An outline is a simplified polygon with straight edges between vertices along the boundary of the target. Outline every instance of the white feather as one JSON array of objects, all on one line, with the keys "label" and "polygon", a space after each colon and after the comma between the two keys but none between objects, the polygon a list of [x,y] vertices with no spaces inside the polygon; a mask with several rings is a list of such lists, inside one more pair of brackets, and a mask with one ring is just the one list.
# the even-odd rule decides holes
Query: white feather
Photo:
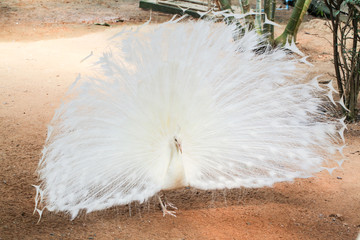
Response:
[{"label": "white feather", "polygon": [[307,65],[313,67],[311,66],[315,66],[308,61],[307,60],[308,56],[305,56],[303,57],[300,59],[299,58],[299,62],[301,62]]},{"label": "white feather", "polygon": [[[74,219],[82,208],[89,212],[136,201],[143,202],[161,190],[187,186],[208,190],[213,189],[268,186],[281,181],[291,181],[296,178],[307,177],[322,169],[322,163],[332,155],[326,149],[337,146],[340,121],[327,117],[322,111],[324,91],[314,82],[305,83],[294,73],[298,71],[296,61],[287,57],[282,50],[269,51],[259,55],[255,51],[261,42],[256,33],[250,31],[237,41],[233,41],[235,26],[201,21],[182,23],[170,23],[145,28],[140,31],[124,32],[123,41],[114,43],[113,52],[105,53],[100,62],[102,70],[97,77],[82,78],[55,115],[51,125],[38,171],[41,183],[40,188],[44,199],[42,204],[49,210],[69,212]],[[179,145],[174,145],[174,137],[180,140]]]},{"label": "white feather", "polygon": [[341,168],[343,163],[345,160],[346,159],[343,159],[335,161],[337,162],[340,168]]},{"label": "white feather", "polygon": [[263,24],[267,24],[275,26],[280,27],[280,25],[276,23],[275,22],[268,19],[267,14],[264,14],[264,16],[265,20]]},{"label": "white feather", "polygon": [[304,57],[305,56],[303,52],[302,52],[298,49],[294,40],[294,37],[293,39],[292,37],[291,42],[290,44],[287,38],[285,45],[284,44],[284,48],[289,50],[299,55],[300,56]]},{"label": "white feather", "polygon": [[196,11],[196,12],[200,17],[199,16],[200,20],[202,18],[208,14],[213,11],[213,8],[205,12]]},{"label": "white feather", "polygon": [[345,111],[349,112],[350,110],[346,107],[344,103],[343,96],[341,96],[340,100],[338,102],[342,107]]}]

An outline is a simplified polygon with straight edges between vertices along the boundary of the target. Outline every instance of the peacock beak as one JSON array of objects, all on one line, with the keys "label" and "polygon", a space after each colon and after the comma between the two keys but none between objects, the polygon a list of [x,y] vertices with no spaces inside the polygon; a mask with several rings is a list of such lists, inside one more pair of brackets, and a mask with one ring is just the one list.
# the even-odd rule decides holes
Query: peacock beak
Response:
[{"label": "peacock beak", "polygon": [[182,148],[181,143],[177,142],[176,145],[178,152],[180,152],[182,155]]},{"label": "peacock beak", "polygon": [[180,142],[175,138],[175,145],[178,152],[182,154],[182,146]]}]

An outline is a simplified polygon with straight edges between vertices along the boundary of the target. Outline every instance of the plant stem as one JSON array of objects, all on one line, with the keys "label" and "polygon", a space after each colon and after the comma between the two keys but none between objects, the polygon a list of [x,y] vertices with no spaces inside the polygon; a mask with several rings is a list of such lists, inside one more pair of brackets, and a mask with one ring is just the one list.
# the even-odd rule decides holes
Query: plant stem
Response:
[{"label": "plant stem", "polygon": [[[269,20],[272,21],[274,21],[275,11],[275,0],[265,0],[264,7],[264,12]],[[268,39],[270,43],[273,43],[274,39],[274,26],[269,24],[265,24],[263,33],[268,35]]]},{"label": "plant stem", "polygon": [[232,13],[233,11],[231,7],[231,1],[229,0],[219,0],[221,10],[224,10],[229,9]]},{"label": "plant stem", "polygon": [[333,9],[329,1],[331,0],[325,0],[325,4],[326,4],[330,11],[330,18],[332,26],[333,40],[333,48],[334,64],[337,82],[340,97],[343,97],[344,103],[346,103],[346,100],[344,94],[344,89],[340,72],[340,56],[338,50],[338,38],[339,18],[339,13],[335,18],[333,12],[332,8]]},{"label": "plant stem", "polygon": [[[279,37],[275,39],[275,43],[278,45],[285,45],[286,41],[287,41],[291,42],[292,38],[296,37],[295,36],[295,30],[297,25],[300,20],[300,16],[303,10],[305,2],[305,0],[297,0],[288,23],[284,31]],[[307,10],[306,8],[305,12]]]},{"label": "plant stem", "polygon": [[311,0],[305,0],[305,2],[303,6],[302,11],[297,22],[294,32],[294,37],[296,42],[296,38],[298,30],[303,19],[309,7],[311,2],[313,1]]},{"label": "plant stem", "polygon": [[262,21],[261,17],[262,19],[261,8],[262,10],[261,4],[261,0],[256,0],[256,12],[257,14],[255,16],[255,28],[257,33],[261,35],[262,33]]}]

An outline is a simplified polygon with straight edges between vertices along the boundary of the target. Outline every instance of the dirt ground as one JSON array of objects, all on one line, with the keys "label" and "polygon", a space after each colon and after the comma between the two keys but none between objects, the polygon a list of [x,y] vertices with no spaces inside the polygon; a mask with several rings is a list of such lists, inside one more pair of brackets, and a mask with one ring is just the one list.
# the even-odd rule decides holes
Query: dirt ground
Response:
[{"label": "dirt ground", "polygon": [[[107,39],[125,27],[144,22],[149,18],[150,12],[139,9],[137,2],[122,2],[115,0],[7,0],[0,2],[0,184],[0,239],[355,239],[360,229],[360,127],[357,123],[349,125],[346,134],[347,147],[343,150],[346,157],[341,170],[335,170],[332,175],[325,171],[318,174],[313,178],[297,180],[291,183],[278,183],[272,188],[248,189],[239,189],[223,191],[199,191],[195,189],[183,189],[167,192],[167,198],[178,207],[177,217],[163,216],[155,199],[141,205],[134,203],[129,206],[121,206],[79,217],[72,222],[67,215],[45,212],[39,225],[37,213],[33,216],[35,190],[31,185],[36,183],[35,171],[47,132],[47,126],[67,89],[79,73],[86,73],[91,63],[107,46]],[[298,46],[309,58],[314,67],[310,69],[310,76],[322,75],[323,80],[335,79],[331,59],[331,34],[324,21],[307,16],[298,36]],[[171,19],[169,15],[152,12],[153,24]],[[278,11],[278,22],[284,23],[289,16],[290,11]],[[111,27],[98,26],[93,23],[109,23]],[[88,56],[88,60],[82,61]]]}]

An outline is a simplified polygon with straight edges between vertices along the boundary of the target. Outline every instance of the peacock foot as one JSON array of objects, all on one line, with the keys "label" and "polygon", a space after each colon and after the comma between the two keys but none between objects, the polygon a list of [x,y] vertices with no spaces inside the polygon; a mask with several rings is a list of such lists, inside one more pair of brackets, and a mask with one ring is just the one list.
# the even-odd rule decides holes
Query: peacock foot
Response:
[{"label": "peacock foot", "polygon": [[164,201],[162,201],[160,196],[158,194],[158,199],[162,210],[163,212],[163,216],[165,216],[167,214],[172,215],[170,216],[176,217],[176,211],[167,210],[167,207],[169,207],[173,209],[179,209],[171,203],[166,200],[166,197],[165,199],[165,203],[162,202]]},{"label": "peacock foot", "polygon": [[164,205],[166,206],[164,207],[169,207],[176,210],[178,209],[175,205],[169,202],[168,202],[165,200],[166,201]]}]

